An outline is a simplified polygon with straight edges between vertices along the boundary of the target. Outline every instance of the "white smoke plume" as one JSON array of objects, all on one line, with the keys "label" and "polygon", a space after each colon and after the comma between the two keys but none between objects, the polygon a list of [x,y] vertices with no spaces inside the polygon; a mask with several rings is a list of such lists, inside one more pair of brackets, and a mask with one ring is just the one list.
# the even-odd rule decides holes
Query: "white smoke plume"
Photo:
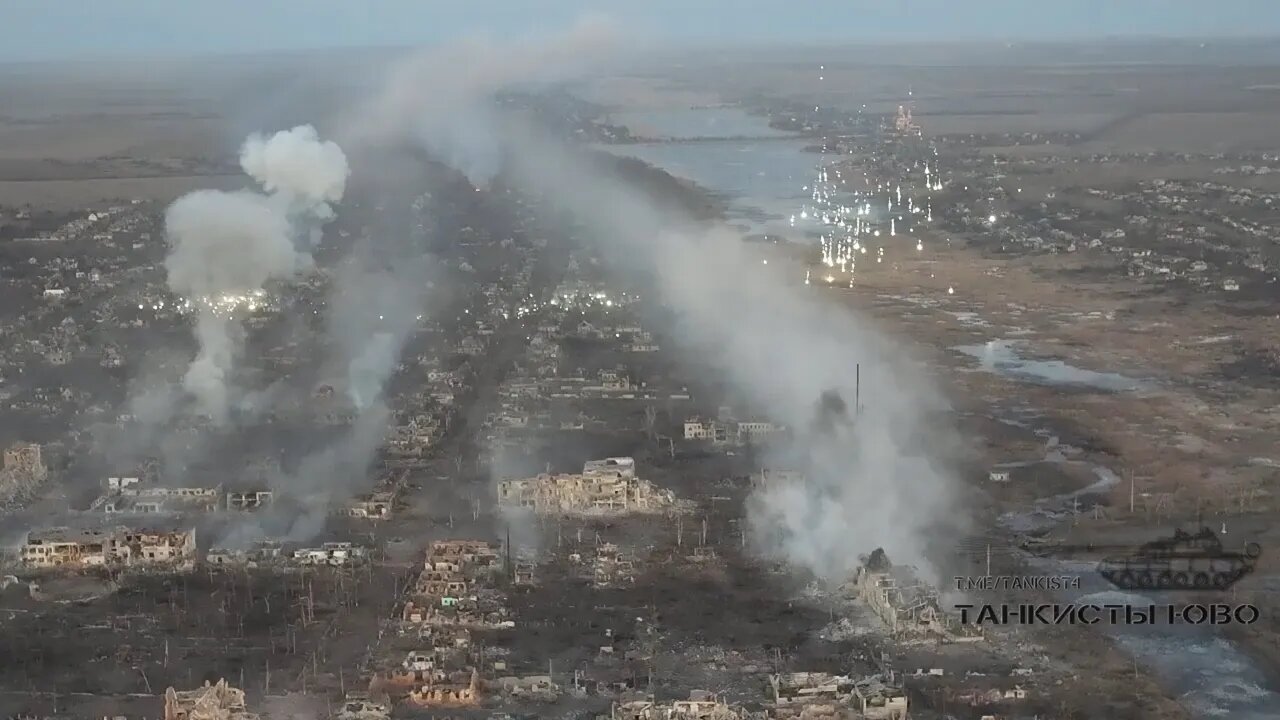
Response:
[{"label": "white smoke plume", "polygon": [[246,140],[241,150],[240,163],[245,172],[259,182],[268,193],[277,194],[287,199],[301,211],[321,220],[332,218],[332,210],[329,204],[342,201],[349,172],[346,157],[339,145],[331,141],[321,141],[312,126],[300,126],[289,130],[277,132],[269,138],[255,133]]},{"label": "white smoke plume", "polygon": [[[895,560],[929,567],[925,546],[954,506],[956,483],[950,472],[931,456],[946,439],[933,428],[932,415],[947,406],[902,348],[846,306],[800,282],[800,270],[791,277],[781,275],[777,263],[765,267],[736,232],[724,226],[698,226],[680,218],[677,210],[659,205],[633,186],[564,149],[526,133],[508,134],[509,165],[528,186],[547,192],[588,227],[601,250],[630,266],[637,261],[654,269],[662,299],[680,314],[679,332],[689,346],[715,348],[727,380],[755,407],[766,409],[772,418],[802,432],[811,431],[809,483],[767,490],[751,499],[748,510],[757,547],[835,581],[848,576],[862,554],[883,546]],[[863,381],[861,403],[867,409],[853,428],[842,425],[823,433],[813,429],[815,413],[824,397],[837,396],[853,407],[855,369],[860,363]]]},{"label": "white smoke plume", "polygon": [[595,70],[617,47],[618,32],[614,26],[601,18],[585,18],[560,36],[539,39],[479,37],[415,53],[396,65],[373,98],[341,121],[339,135],[344,146],[393,145],[408,142],[428,150],[435,157],[467,175],[474,186],[485,187],[499,169],[501,158],[497,142],[493,101],[495,93],[522,85],[560,81],[580,77],[589,70]]},{"label": "white smoke plume", "polygon": [[269,281],[289,278],[310,266],[312,256],[301,236],[332,217],[331,203],[341,201],[349,171],[344,153],[332,142],[321,142],[311,126],[301,126],[266,138],[253,134],[242,147],[241,160],[245,172],[260,182],[267,192],[199,190],[180,197],[168,208],[165,218],[166,235],[171,248],[165,262],[170,290],[186,299],[196,309],[195,335],[200,348],[184,379],[184,388],[195,397],[198,410],[218,424],[225,423],[236,400],[231,394],[231,376],[242,345],[242,333],[227,308],[233,298],[245,297],[262,290]]},{"label": "white smoke plume", "polygon": [[[395,65],[373,96],[338,120],[338,135],[343,146],[384,162],[387,149],[418,147],[465,174],[475,187],[485,187],[500,168],[501,155],[492,100],[496,93],[522,84],[556,81],[579,76],[597,64],[614,36],[609,24],[591,18],[576,25],[563,36],[540,40],[476,38],[414,53]],[[338,273],[329,301],[329,333],[338,351],[346,357],[348,395],[359,411],[378,401],[397,364],[405,341],[428,309],[423,307],[424,280],[434,269],[421,248],[421,237],[411,230],[418,220],[409,217],[400,227],[376,229],[367,242],[358,243]],[[247,144],[242,156],[247,172],[264,181],[285,177],[292,166],[284,161],[259,162],[269,154]],[[414,183],[415,171],[387,166],[383,184],[391,178],[403,185]],[[404,194],[405,187],[383,187],[383,195]],[[324,184],[316,182],[311,197],[319,196]],[[278,168],[269,176],[261,167]]]}]

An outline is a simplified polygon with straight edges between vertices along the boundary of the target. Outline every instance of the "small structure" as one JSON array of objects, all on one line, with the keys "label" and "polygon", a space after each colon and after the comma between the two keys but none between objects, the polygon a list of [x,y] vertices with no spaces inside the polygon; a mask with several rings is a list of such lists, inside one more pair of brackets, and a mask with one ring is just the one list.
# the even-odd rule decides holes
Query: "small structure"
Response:
[{"label": "small structure", "polygon": [[386,519],[391,516],[395,495],[391,492],[375,492],[354,498],[347,503],[346,513],[349,517],[376,520]]},{"label": "small structure", "polygon": [[259,714],[247,712],[244,691],[230,686],[225,679],[220,679],[217,684],[211,685],[207,682],[202,688],[186,691],[176,691],[172,686],[165,691],[164,720],[259,720]]},{"label": "small structure", "polygon": [[908,700],[901,685],[891,676],[873,675],[862,679],[854,684],[854,703],[861,716],[870,720],[905,720],[908,716]]}]

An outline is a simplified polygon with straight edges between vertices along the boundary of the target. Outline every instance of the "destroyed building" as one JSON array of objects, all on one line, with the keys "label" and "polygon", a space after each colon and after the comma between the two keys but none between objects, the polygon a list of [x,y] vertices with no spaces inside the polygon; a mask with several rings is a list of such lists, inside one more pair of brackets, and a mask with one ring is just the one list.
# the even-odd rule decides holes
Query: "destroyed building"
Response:
[{"label": "destroyed building", "polygon": [[197,547],[194,528],[183,529],[171,528],[126,528],[115,536],[115,554],[119,561],[127,565],[193,565],[196,559]]},{"label": "destroyed building", "polygon": [[816,672],[799,672],[770,676],[771,700],[778,710],[775,716],[790,718],[828,717],[833,718],[865,718],[869,720],[903,720],[907,719],[908,701],[902,686],[893,676],[873,675],[855,681],[851,676]]},{"label": "destroyed building", "polygon": [[316,548],[300,548],[293,551],[291,558],[292,564],[299,566],[316,566],[347,567],[362,563],[368,556],[368,549],[349,542],[327,542]]},{"label": "destroyed building", "polygon": [[5,450],[3,456],[3,467],[0,471],[0,504],[30,498],[48,478],[48,472],[44,463],[40,446],[33,443],[18,443]]},{"label": "destroyed building", "polygon": [[68,528],[53,528],[45,530],[30,532],[21,552],[23,564],[35,568],[51,568],[63,566],[75,566],[89,567],[106,565],[111,555],[111,545],[113,536],[109,531],[97,530],[75,530]]},{"label": "destroyed building", "polygon": [[494,589],[495,571],[501,568],[497,548],[487,542],[468,540],[434,541],[428,549],[422,570],[409,590],[410,599],[405,604],[400,616],[403,622],[416,625],[452,627],[498,627],[508,623],[506,609],[497,599]]},{"label": "destroyed building", "polygon": [[941,608],[937,589],[919,578],[912,567],[892,565],[883,549],[876,548],[856,570],[853,584],[857,595],[885,624],[895,636],[920,638],[932,636],[947,642],[963,642],[979,640],[981,636],[977,628],[961,624]]},{"label": "destroyed building", "polygon": [[225,495],[225,506],[228,511],[251,511],[270,506],[274,499],[273,491],[260,489],[245,489],[243,490],[228,490]]},{"label": "destroyed building", "polygon": [[501,481],[498,487],[499,504],[508,507],[531,509],[536,512],[549,514],[654,512],[674,509],[676,502],[673,492],[656,487],[647,481],[635,477],[634,459],[627,457],[587,461],[582,474],[540,474],[531,478]]},{"label": "destroyed building", "polygon": [[390,517],[396,495],[391,492],[375,492],[354,497],[346,503],[346,513],[349,517],[365,519],[373,519],[378,520]]},{"label": "destroyed building", "polygon": [[167,689],[164,696],[164,720],[259,720],[259,714],[249,712],[246,708],[244,691],[230,686],[225,679],[221,679],[211,686],[207,681],[203,687],[187,691],[176,691],[172,686]]},{"label": "destroyed building", "polygon": [[223,548],[213,548],[208,551],[205,558],[206,564],[212,566],[221,566],[254,568],[278,561],[282,556],[282,549],[279,543],[274,541],[263,541],[248,550],[235,550]]},{"label": "destroyed building", "polygon": [[740,708],[729,705],[711,693],[696,690],[691,692],[688,700],[680,700],[669,703],[658,703],[651,699],[636,700],[613,704],[607,720],[745,720],[752,715],[745,712]]},{"label": "destroyed building", "polygon": [[[221,488],[185,487],[164,487],[148,486],[140,482],[132,482],[135,478],[109,478],[107,492],[92,503],[90,508],[110,514],[119,513],[150,514],[192,512],[212,512],[220,506]],[[111,480],[121,480],[114,490]]]},{"label": "destroyed building", "polygon": [[405,699],[408,704],[421,708],[440,707],[453,708],[478,706],[481,699],[481,684],[478,670],[473,668],[468,672],[432,674],[425,682],[411,691]]},{"label": "destroyed building", "polygon": [[60,567],[97,567],[109,565],[121,565],[133,567],[160,566],[183,566],[193,564],[196,557],[195,528],[180,529],[170,528],[130,528],[121,526],[107,529],[74,529],[62,527],[30,532],[21,552],[22,562],[31,568],[46,569]]}]

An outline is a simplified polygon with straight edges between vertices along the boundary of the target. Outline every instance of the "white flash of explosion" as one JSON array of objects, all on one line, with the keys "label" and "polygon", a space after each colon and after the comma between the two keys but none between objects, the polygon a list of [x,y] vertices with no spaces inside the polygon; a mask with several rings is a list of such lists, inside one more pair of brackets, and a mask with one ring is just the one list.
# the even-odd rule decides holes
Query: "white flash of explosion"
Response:
[{"label": "white flash of explosion", "polygon": [[165,262],[169,289],[198,309],[194,332],[200,348],[184,379],[184,387],[194,396],[198,411],[219,424],[226,422],[233,403],[228,385],[241,342],[231,320],[218,315],[217,308],[206,299],[259,293],[268,281],[289,278],[310,266],[311,255],[302,235],[332,217],[330,202],[340,202],[349,170],[344,154],[335,144],[321,142],[311,126],[301,126],[266,138],[254,134],[245,143],[240,156],[246,173],[260,181],[269,192],[199,190],[180,197],[166,210],[165,227],[170,250]]}]

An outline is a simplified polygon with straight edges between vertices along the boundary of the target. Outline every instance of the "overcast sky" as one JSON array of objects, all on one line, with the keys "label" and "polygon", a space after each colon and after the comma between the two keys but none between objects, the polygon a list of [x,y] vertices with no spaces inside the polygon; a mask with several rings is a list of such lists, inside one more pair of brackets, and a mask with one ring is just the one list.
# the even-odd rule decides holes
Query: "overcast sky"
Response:
[{"label": "overcast sky", "polygon": [[230,53],[335,47],[431,44],[455,36],[489,32],[496,35],[556,29],[590,12],[613,19],[630,31],[675,41],[856,41],[904,39],[1037,39],[1140,35],[1187,36],[1280,35],[1280,0],[747,0],[307,0],[0,0],[0,61],[181,54]]}]

